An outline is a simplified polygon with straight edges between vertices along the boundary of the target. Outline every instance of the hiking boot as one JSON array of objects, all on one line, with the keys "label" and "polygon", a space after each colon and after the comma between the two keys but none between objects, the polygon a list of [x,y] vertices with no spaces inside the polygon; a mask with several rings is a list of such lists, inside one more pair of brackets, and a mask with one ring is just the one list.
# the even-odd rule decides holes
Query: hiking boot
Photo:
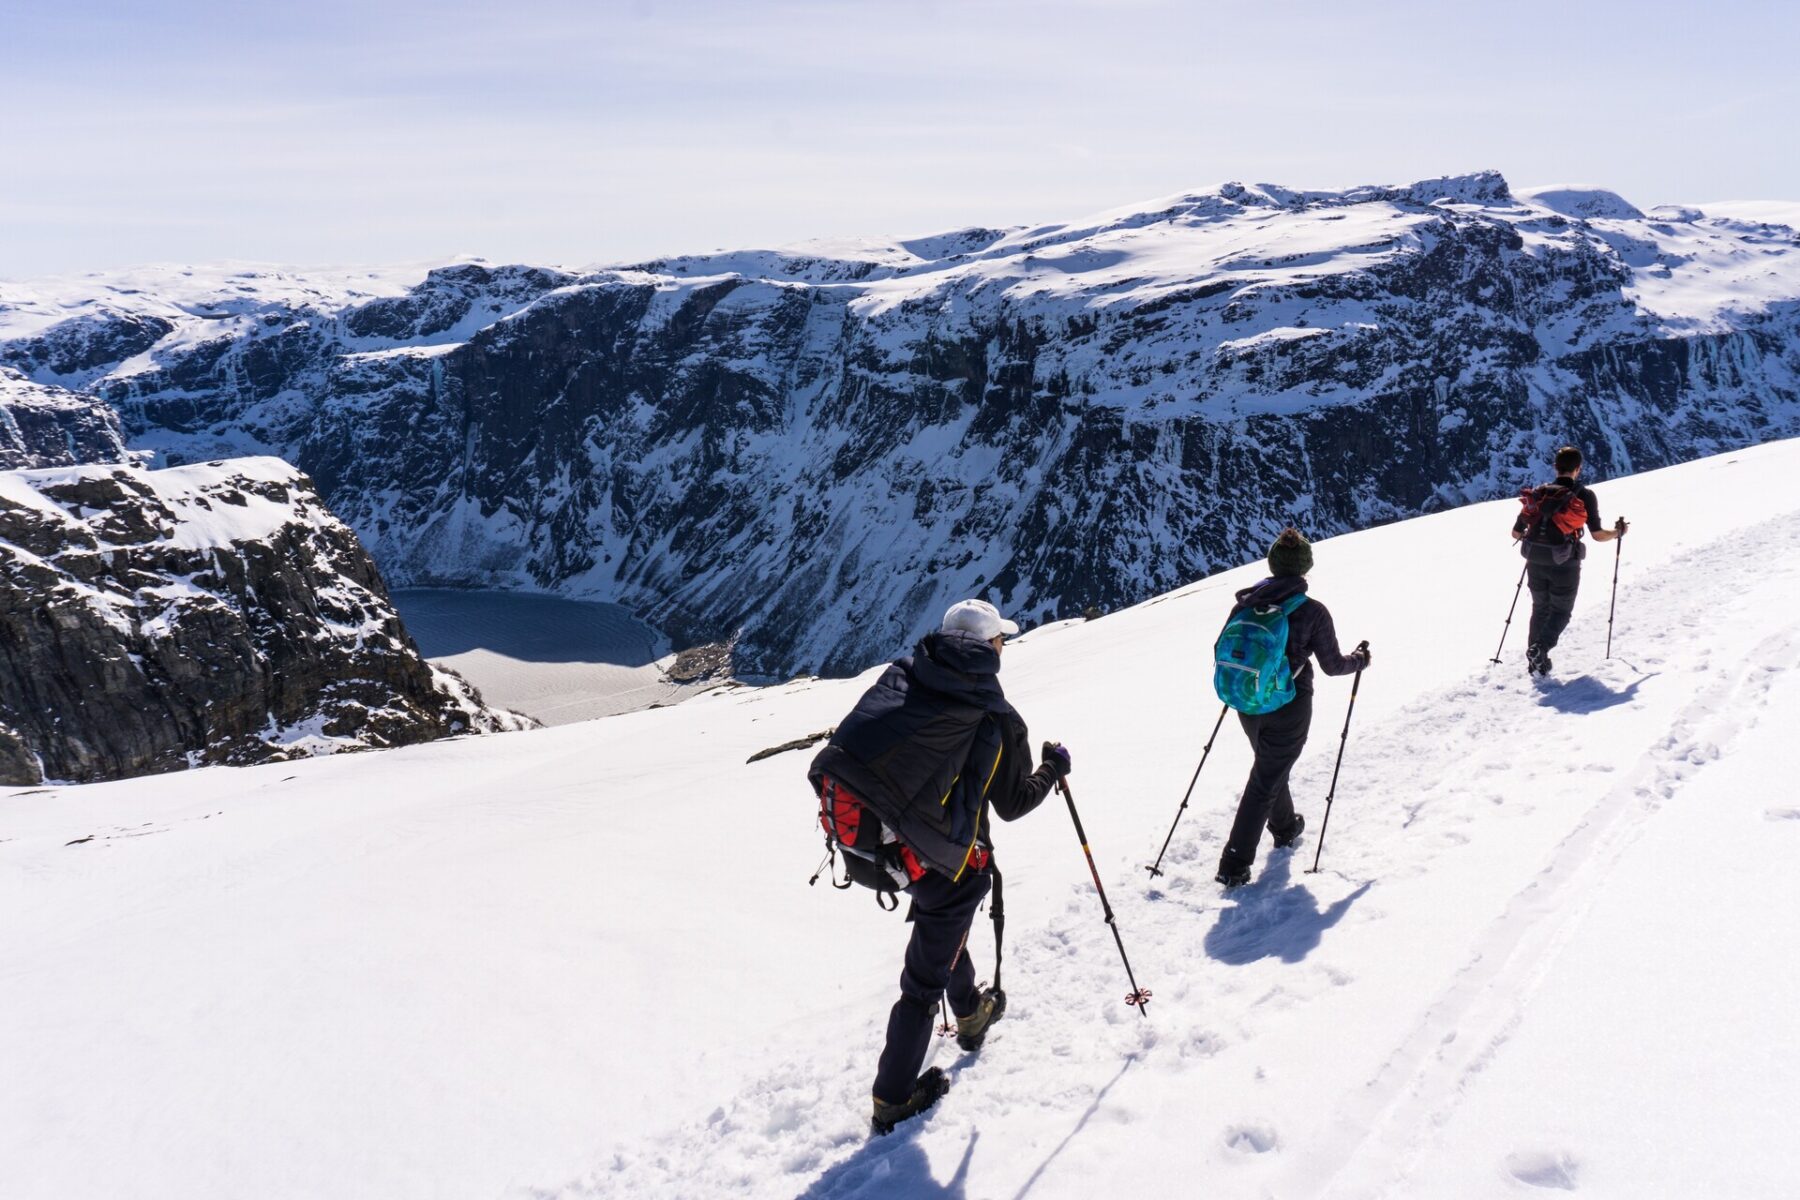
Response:
[{"label": "hiking boot", "polygon": [[1296,813],[1294,824],[1289,832],[1275,837],[1273,843],[1274,849],[1283,849],[1293,846],[1301,839],[1305,826],[1304,815]]},{"label": "hiking boot", "polygon": [[948,1080],[941,1069],[933,1066],[920,1075],[909,1098],[905,1102],[890,1104],[877,1097],[873,1098],[872,1130],[875,1135],[887,1135],[899,1123],[931,1108],[948,1089]]},{"label": "hiking boot", "polygon": [[981,991],[977,1007],[971,1014],[956,1018],[957,1042],[960,1048],[968,1053],[980,1050],[991,1025],[1003,1016],[1006,1008],[1006,998],[1003,990],[996,988],[986,988]]},{"label": "hiking boot", "polygon": [[1249,867],[1235,867],[1221,864],[1215,880],[1228,889],[1249,884],[1251,877],[1251,873]]},{"label": "hiking boot", "polygon": [[1528,674],[1548,674],[1551,667],[1550,660],[1544,647],[1539,644],[1533,643],[1528,648],[1526,657]]}]

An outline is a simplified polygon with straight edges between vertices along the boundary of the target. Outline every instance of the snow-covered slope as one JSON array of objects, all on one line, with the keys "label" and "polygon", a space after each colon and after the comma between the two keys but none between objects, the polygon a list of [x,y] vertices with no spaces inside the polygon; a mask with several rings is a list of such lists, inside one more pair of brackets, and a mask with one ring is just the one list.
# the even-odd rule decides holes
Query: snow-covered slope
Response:
[{"label": "snow-covered slope", "polygon": [[955,596],[981,591],[1034,623],[1139,601],[1231,563],[1291,519],[1323,534],[1512,493],[1561,441],[1584,443],[1597,474],[1616,476],[1800,432],[1800,233],[1687,208],[1641,211],[1603,189],[1569,186],[1514,193],[1492,172],[1337,192],[1232,183],[1054,224],[694,255],[590,272],[455,264],[417,282],[245,271],[0,286],[0,362],[104,398],[124,415],[135,445],[170,462],[275,452],[306,469],[395,582],[550,590],[627,604],[681,646],[732,640],[745,673],[853,672],[891,653]]},{"label": "snow-covered slope", "polygon": [[1759,224],[1781,225],[1800,231],[1800,201],[1723,201],[1703,203],[1692,207],[1708,216]]},{"label": "snow-covered slope", "polygon": [[[1237,568],[1095,622],[1041,626],[1008,649],[1002,678],[1035,734],[1071,744],[1075,794],[1139,979],[1156,993],[1146,1020],[1121,1003],[1126,985],[1066,815],[1055,802],[997,833],[1007,879],[1009,1012],[977,1059],[937,1047],[956,1081],[940,1110],[887,1139],[866,1139],[867,1092],[907,929],[863,896],[804,885],[820,854],[801,752],[745,764],[751,752],[834,724],[868,680],[805,681],[556,729],[295,763],[0,796],[0,1192],[10,1197],[814,1197],[1123,1195],[1507,1197],[1560,1188],[1598,1197],[1790,1197],[1800,1185],[1800,1151],[1778,1131],[1800,1058],[1790,999],[1800,825],[1792,792],[1800,702],[1800,443],[1791,440],[1598,486],[1604,516],[1627,515],[1612,661],[1603,660],[1611,548],[1597,547],[1552,685],[1526,681],[1516,626],[1502,666],[1487,665],[1518,574],[1507,503],[1474,506],[1319,543],[1313,584],[1347,638],[1373,641],[1319,875],[1303,874],[1316,844],[1263,858],[1255,884],[1224,897],[1209,879],[1247,761],[1241,737],[1225,729],[1155,886],[1142,871],[1162,839],[1216,714],[1203,661],[1231,592],[1259,573]],[[1295,796],[1316,831],[1349,688],[1325,680]],[[985,974],[992,944],[984,921],[971,944]]]}]

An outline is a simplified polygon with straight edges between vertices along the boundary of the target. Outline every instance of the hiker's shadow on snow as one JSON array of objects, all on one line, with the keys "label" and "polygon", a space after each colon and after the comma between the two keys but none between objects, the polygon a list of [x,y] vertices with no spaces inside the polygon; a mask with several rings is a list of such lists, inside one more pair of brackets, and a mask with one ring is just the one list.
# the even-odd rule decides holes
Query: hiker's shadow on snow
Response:
[{"label": "hiker's shadow on snow", "polygon": [[1325,931],[1339,922],[1351,907],[1372,885],[1366,882],[1322,912],[1308,887],[1291,884],[1292,854],[1276,855],[1256,882],[1233,890],[1229,895],[1237,903],[1221,910],[1214,926],[1205,936],[1204,947],[1209,957],[1231,965],[1243,965],[1273,956],[1289,963],[1300,962],[1320,944]]},{"label": "hiker's shadow on snow", "polygon": [[796,1200],[844,1200],[848,1198],[905,1197],[926,1200],[967,1200],[967,1177],[979,1132],[973,1130],[954,1175],[942,1185],[934,1178],[927,1154],[917,1142],[925,1123],[921,1118],[913,1118],[885,1137],[872,1137],[861,1149],[820,1176]]},{"label": "hiker's shadow on snow", "polygon": [[1599,679],[1585,675],[1576,677],[1566,682],[1545,687],[1540,695],[1539,704],[1568,714],[1583,714],[1596,712],[1632,701],[1643,683],[1661,672],[1653,672],[1642,676],[1621,690],[1615,690]]}]

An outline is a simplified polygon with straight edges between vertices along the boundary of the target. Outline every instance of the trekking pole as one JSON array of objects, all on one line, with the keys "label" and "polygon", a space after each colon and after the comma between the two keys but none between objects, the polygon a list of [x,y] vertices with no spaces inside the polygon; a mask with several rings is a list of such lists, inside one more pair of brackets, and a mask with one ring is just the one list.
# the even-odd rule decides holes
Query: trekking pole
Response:
[{"label": "trekking pole", "polygon": [[1611,602],[1609,604],[1609,616],[1606,658],[1610,659],[1611,655],[1610,651],[1616,607],[1616,595],[1620,560],[1622,556],[1622,540],[1626,522],[1620,517],[1614,527],[1619,536],[1615,537],[1615,567],[1612,584]]},{"label": "trekking pole", "polygon": [[1504,644],[1522,587],[1525,580],[1529,564],[1522,568],[1512,603],[1509,608],[1499,645],[1497,645],[1495,656],[1489,661],[1495,664],[1501,663],[1500,651]]},{"label": "trekking pole", "polygon": [[1214,729],[1203,749],[1203,753],[1186,793],[1180,805],[1154,865],[1145,868],[1153,878],[1161,875],[1160,864],[1168,848],[1175,830],[1188,804],[1200,773],[1216,739],[1229,706],[1223,705]]},{"label": "trekking pole", "polygon": [[1093,880],[1102,903],[1105,920],[1111,929],[1127,973],[1132,989],[1126,996],[1126,1003],[1139,1009],[1140,1013],[1147,1017],[1147,1005],[1151,997],[1150,991],[1137,985],[1112,911],[1096,868],[1089,845],[1072,797],[1072,793],[1065,779],[1060,779],[1057,785],[1065,799]]},{"label": "trekking pole", "polygon": [[[1340,740],[1340,745],[1326,802],[1326,812],[1321,826],[1314,864],[1305,873],[1318,873],[1325,838],[1348,731],[1358,692],[1363,668],[1359,667],[1355,673],[1351,696]],[[1361,652],[1367,652],[1369,643],[1365,640],[1356,648]]]}]

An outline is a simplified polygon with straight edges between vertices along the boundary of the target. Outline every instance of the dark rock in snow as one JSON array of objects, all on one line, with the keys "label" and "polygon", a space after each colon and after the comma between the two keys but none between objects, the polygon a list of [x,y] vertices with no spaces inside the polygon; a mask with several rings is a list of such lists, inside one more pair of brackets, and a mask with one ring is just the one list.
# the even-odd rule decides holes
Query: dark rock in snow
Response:
[{"label": "dark rock in snow", "polygon": [[126,461],[128,457],[119,420],[113,409],[93,397],[52,386],[36,384],[15,370],[0,366],[0,469],[12,469]]},{"label": "dark rock in snow", "polygon": [[732,647],[727,643],[717,643],[681,650],[674,661],[664,673],[672,681],[678,683],[695,683],[713,679],[729,678],[732,659]]}]

